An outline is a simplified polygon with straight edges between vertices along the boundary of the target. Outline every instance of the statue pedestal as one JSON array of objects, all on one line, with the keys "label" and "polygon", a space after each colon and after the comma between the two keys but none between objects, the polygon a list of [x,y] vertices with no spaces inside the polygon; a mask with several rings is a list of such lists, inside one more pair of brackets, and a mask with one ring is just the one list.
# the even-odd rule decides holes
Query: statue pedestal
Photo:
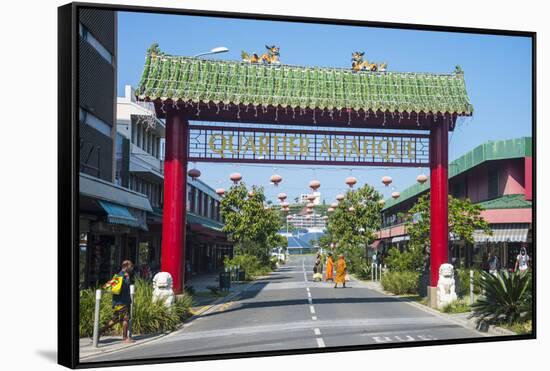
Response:
[{"label": "statue pedestal", "polygon": [[428,307],[436,309],[437,307],[438,302],[437,297],[437,287],[433,286],[429,286],[427,287]]}]

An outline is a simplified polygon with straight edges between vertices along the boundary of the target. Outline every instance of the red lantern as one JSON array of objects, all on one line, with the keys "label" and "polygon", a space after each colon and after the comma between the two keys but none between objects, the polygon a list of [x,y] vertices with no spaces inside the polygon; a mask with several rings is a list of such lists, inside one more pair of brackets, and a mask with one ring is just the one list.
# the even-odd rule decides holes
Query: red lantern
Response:
[{"label": "red lantern", "polygon": [[254,193],[251,189],[248,193],[248,197],[250,198],[254,196]]},{"label": "red lantern", "polygon": [[385,200],[383,199],[381,199],[378,201],[379,205],[384,206],[385,204]]},{"label": "red lantern", "polygon": [[278,198],[281,202],[285,200],[287,197],[286,193],[279,193],[278,196]]},{"label": "red lantern", "polygon": [[286,218],[288,219],[286,220],[292,220],[293,218],[293,216],[292,215],[288,215]]},{"label": "red lantern", "polygon": [[334,208],[333,207],[329,207],[327,210],[328,213],[330,213],[334,212]]},{"label": "red lantern", "polygon": [[354,212],[355,210],[356,209],[352,206],[351,206],[347,209],[351,212]]},{"label": "red lantern", "polygon": [[225,192],[225,189],[223,188],[218,188],[217,190],[216,188],[216,192],[219,196],[223,197],[221,196],[224,196]]},{"label": "red lantern", "polygon": [[312,202],[316,199],[316,196],[313,194],[308,194],[306,198],[308,198],[306,199]]},{"label": "red lantern", "polygon": [[308,214],[312,214],[313,213],[313,209],[308,208],[307,211]]},{"label": "red lantern", "polygon": [[345,196],[342,194],[338,194],[336,197],[337,200],[340,201],[344,200]]},{"label": "red lantern", "polygon": [[332,203],[331,203],[330,207],[334,209],[336,209],[338,207],[338,203],[336,202]]},{"label": "red lantern", "polygon": [[312,180],[309,184],[310,188],[314,191],[316,191],[320,186],[321,185],[319,181],[317,180]]},{"label": "red lantern", "polygon": [[424,184],[428,179],[428,177],[426,175],[422,174],[417,176],[417,182],[420,184]]},{"label": "red lantern", "polygon": [[201,172],[197,169],[195,168],[188,170],[188,176],[192,178],[193,181],[201,176]]},{"label": "red lantern", "polygon": [[309,203],[305,206],[310,209],[313,208],[314,208],[315,204],[313,203]]},{"label": "red lantern", "polygon": [[356,178],[351,176],[352,177],[348,177],[345,179],[345,183],[351,188],[357,183],[357,179]]},{"label": "red lantern", "polygon": [[282,208],[288,208],[289,204],[286,202],[281,202],[281,204],[280,204]]},{"label": "red lantern", "polygon": [[311,220],[311,215],[306,215],[305,218],[309,220],[310,218]]},{"label": "red lantern", "polygon": [[282,177],[280,175],[276,174],[275,174],[271,176],[270,180],[276,187],[282,181]]},{"label": "red lantern", "polygon": [[233,181],[234,184],[236,184],[240,181],[242,180],[242,175],[239,173],[232,173],[230,176],[230,180]]},{"label": "red lantern", "polygon": [[326,221],[329,219],[328,216],[324,215],[326,216],[323,216],[323,220]]},{"label": "red lantern", "polygon": [[400,197],[400,193],[398,192],[393,192],[391,195],[393,199],[396,199]]},{"label": "red lantern", "polygon": [[386,186],[387,186],[392,183],[392,178],[389,176],[386,176],[382,177],[382,183]]}]

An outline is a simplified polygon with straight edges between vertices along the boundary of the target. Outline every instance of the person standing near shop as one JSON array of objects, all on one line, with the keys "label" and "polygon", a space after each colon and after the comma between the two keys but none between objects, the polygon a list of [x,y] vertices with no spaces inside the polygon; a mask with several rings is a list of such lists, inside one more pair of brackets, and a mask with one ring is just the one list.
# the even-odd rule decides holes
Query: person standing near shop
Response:
[{"label": "person standing near shop", "polygon": [[525,247],[521,247],[520,252],[517,256],[514,271],[517,272],[519,268],[519,273],[524,273],[528,271],[530,262],[530,258],[526,251]]},{"label": "person standing near shop", "polygon": [[491,251],[489,255],[488,261],[488,265],[489,273],[495,275],[497,275],[499,271],[500,267],[500,263],[499,258],[495,255],[493,251]]},{"label": "person standing near shop", "polygon": [[[131,283],[130,278],[134,268],[132,261],[126,260],[122,262],[121,271],[102,287],[105,288],[112,287],[112,299],[113,317],[106,326],[103,327],[100,331],[100,335],[118,323],[122,323],[122,334],[123,342],[127,343],[131,343],[135,341],[129,336],[129,325],[131,301],[130,288]],[[121,279],[121,283],[117,281]],[[120,287],[115,290],[118,285]]]}]

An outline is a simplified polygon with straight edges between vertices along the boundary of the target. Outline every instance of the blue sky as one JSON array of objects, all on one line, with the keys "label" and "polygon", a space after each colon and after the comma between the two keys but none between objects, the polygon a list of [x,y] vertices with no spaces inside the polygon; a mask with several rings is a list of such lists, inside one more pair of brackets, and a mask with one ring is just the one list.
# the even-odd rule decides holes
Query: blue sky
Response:
[{"label": "blue sky", "polygon": [[[454,159],[478,145],[487,141],[513,138],[532,135],[531,130],[531,39],[522,37],[480,35],[427,31],[397,30],[367,27],[307,24],[282,22],[224,19],[184,16],[118,12],[118,92],[122,95],[126,84],[137,86],[143,67],[146,49],[154,42],[158,42],[162,51],[175,55],[191,56],[218,46],[228,47],[230,51],[210,58],[240,60],[241,51],[264,53],[265,44],[275,44],[281,47],[281,61],[287,64],[350,67],[351,51],[364,51],[368,61],[388,62],[388,71],[450,73],[457,64],[463,68],[468,92],[475,110],[472,118],[461,119],[454,133],[450,133],[449,160]],[[400,190],[414,183],[417,175],[421,173],[429,174],[429,169],[414,169],[348,168],[274,165],[257,166],[201,163],[196,165],[202,172],[202,180],[214,187],[230,187],[229,174],[236,171],[242,172],[245,183],[263,185],[269,198],[274,199],[278,192],[285,191],[290,199],[308,191],[307,185],[311,179],[316,178],[321,181],[321,193],[328,203],[332,202],[336,194],[347,190],[343,180],[351,174],[358,178],[360,185],[366,182],[373,185],[388,198],[393,189]],[[283,183],[277,188],[269,184],[269,176],[275,172],[283,176]],[[385,188],[379,180],[383,175],[390,175],[394,180],[392,187]]]}]

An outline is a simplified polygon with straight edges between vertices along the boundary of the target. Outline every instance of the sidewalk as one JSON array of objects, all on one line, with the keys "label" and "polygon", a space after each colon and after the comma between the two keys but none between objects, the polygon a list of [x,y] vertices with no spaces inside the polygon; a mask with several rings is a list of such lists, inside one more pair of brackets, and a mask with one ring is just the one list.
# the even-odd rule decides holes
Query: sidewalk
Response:
[{"label": "sidewalk", "polygon": [[460,325],[477,331],[485,336],[496,336],[517,335],[514,332],[503,328],[492,325],[487,325],[480,329],[478,326],[475,318],[469,318],[471,312],[461,313],[444,313],[436,309],[431,308],[425,305],[407,298],[384,291],[380,282],[364,281],[358,279],[354,277],[354,282],[361,282],[365,287],[389,296],[393,296],[400,299],[405,302],[420,309],[431,313],[440,316],[447,318]]},{"label": "sidewalk", "polygon": [[[228,302],[254,284],[257,281],[245,282],[231,282],[231,287],[229,291],[220,296],[212,295],[208,287],[211,286],[219,287],[218,274],[206,274],[193,277],[186,282],[186,286],[192,286],[195,291],[193,298],[193,305],[191,308],[192,316],[185,321],[187,322],[191,321],[213,309]],[[133,337],[135,343],[123,343],[120,336],[101,336],[98,348],[93,347],[92,338],[81,338],[79,349],[81,362],[91,357],[145,344],[165,336],[171,332],[163,333],[141,335],[137,335]],[[175,331],[179,330],[183,327],[184,323],[182,323]]]}]

